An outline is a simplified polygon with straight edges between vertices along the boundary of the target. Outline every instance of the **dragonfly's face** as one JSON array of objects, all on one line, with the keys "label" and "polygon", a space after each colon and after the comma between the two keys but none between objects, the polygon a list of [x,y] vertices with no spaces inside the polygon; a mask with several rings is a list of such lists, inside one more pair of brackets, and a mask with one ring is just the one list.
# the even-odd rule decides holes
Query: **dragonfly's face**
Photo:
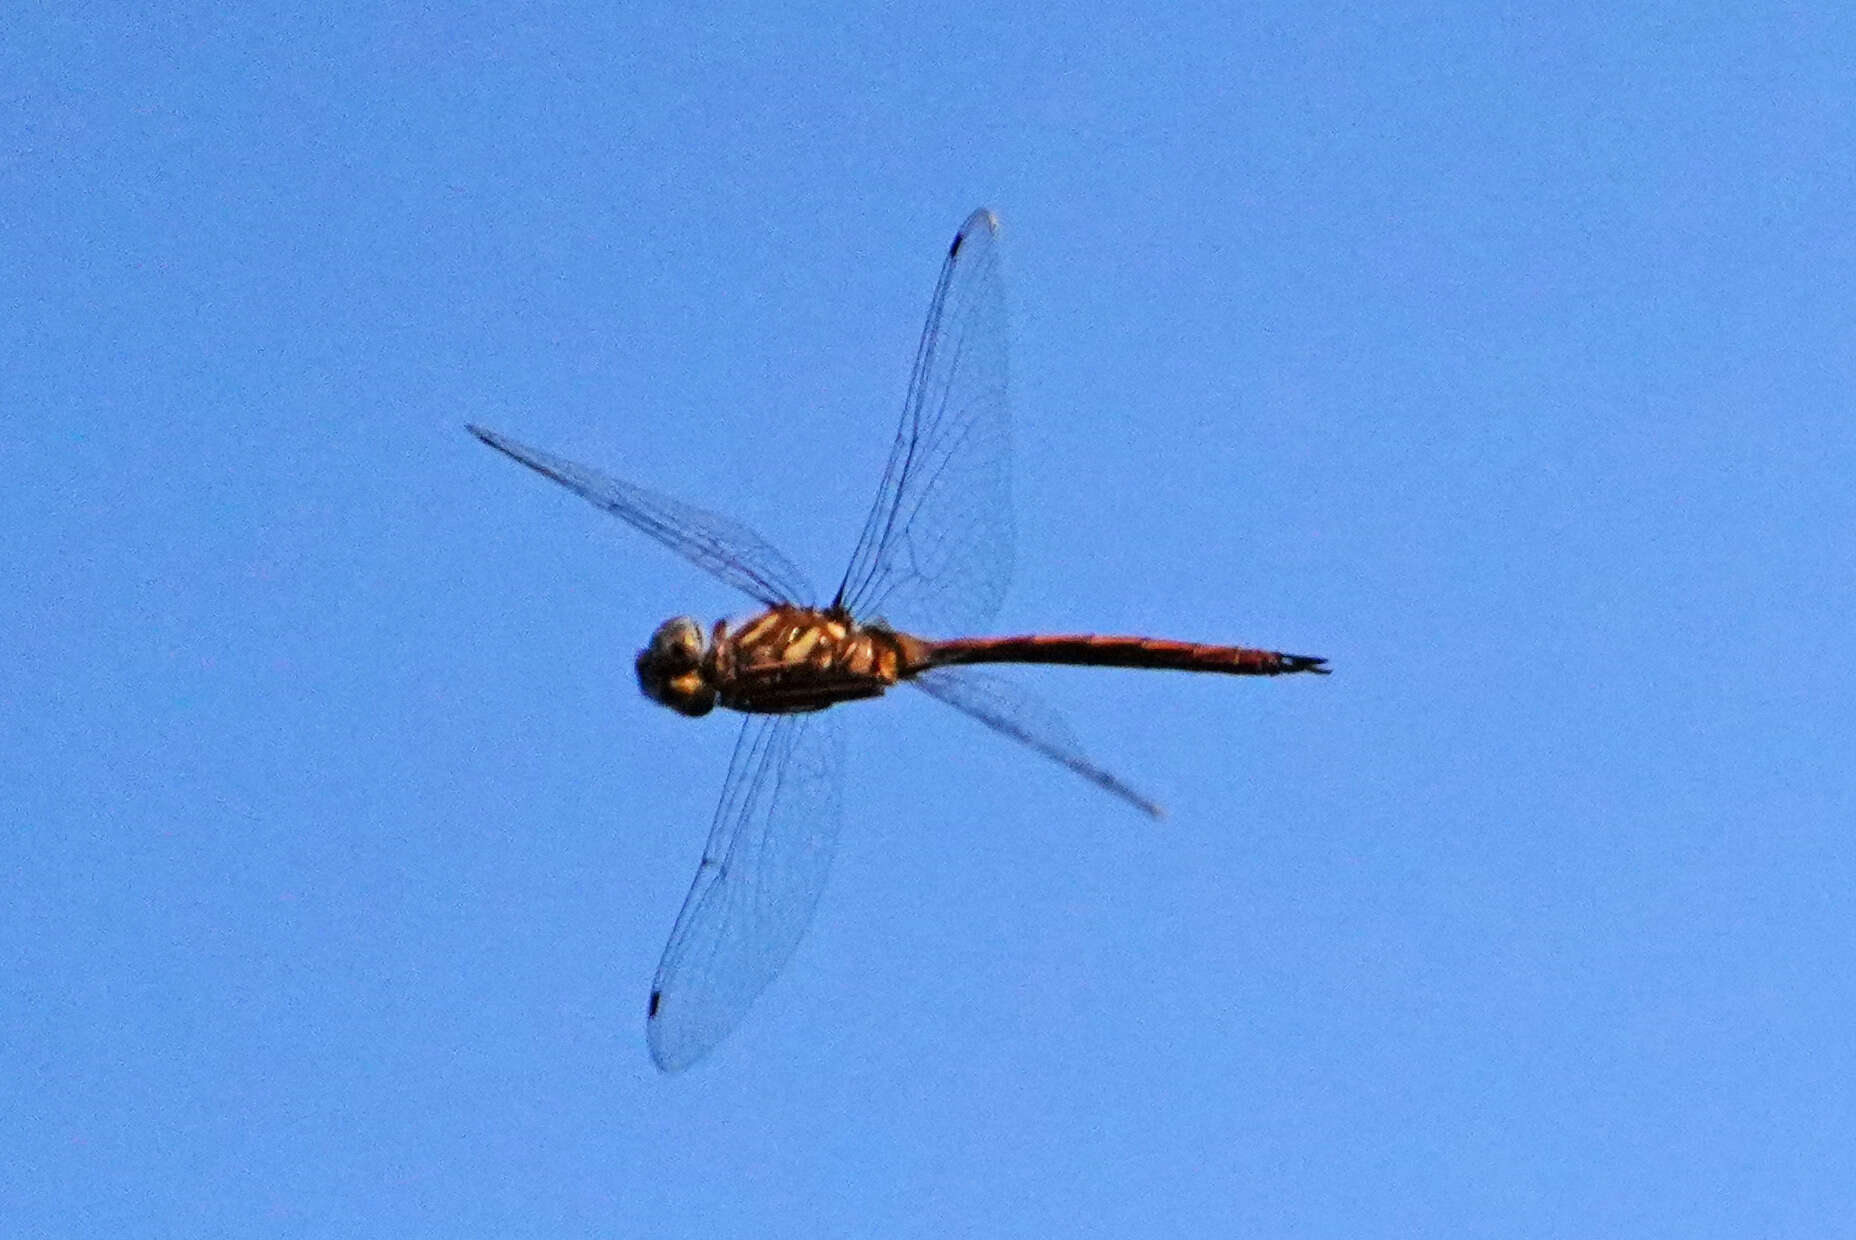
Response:
[{"label": "dragonfly's face", "polygon": [[715,705],[716,691],[701,674],[705,648],[705,634],[700,625],[691,617],[677,617],[659,625],[646,648],[637,655],[636,671],[641,691],[650,699],[690,717],[699,717],[708,713]]}]

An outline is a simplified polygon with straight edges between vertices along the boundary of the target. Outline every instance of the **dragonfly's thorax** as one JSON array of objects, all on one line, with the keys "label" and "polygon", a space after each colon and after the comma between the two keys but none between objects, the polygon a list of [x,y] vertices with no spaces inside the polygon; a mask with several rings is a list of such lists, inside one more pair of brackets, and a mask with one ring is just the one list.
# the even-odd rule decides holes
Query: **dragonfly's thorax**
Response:
[{"label": "dragonfly's thorax", "polygon": [[788,713],[817,710],[840,702],[878,696],[896,682],[906,665],[902,643],[910,640],[880,627],[858,625],[842,614],[782,605],[750,619],[731,631],[726,622],[717,622],[701,661],[701,677],[714,701],[733,710],[761,713]]}]

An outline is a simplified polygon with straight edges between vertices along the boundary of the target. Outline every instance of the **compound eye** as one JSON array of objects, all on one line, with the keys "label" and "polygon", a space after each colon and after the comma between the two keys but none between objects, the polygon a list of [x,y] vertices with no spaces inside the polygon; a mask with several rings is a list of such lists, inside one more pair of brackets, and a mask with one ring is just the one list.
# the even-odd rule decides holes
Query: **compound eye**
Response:
[{"label": "compound eye", "polygon": [[636,672],[641,691],[652,700],[692,717],[704,715],[715,705],[716,692],[703,677],[701,668],[705,647],[703,630],[691,617],[678,617],[662,624],[654,633],[649,644],[636,658]]},{"label": "compound eye", "polygon": [[697,622],[689,617],[676,617],[659,626],[651,640],[649,653],[668,676],[692,670],[700,665],[704,649],[704,634]]}]

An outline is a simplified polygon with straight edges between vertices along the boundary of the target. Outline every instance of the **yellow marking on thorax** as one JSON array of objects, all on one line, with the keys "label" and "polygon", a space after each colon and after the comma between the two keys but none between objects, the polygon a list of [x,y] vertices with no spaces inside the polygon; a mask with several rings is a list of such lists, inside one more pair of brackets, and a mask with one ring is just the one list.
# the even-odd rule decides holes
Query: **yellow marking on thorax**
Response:
[{"label": "yellow marking on thorax", "polygon": [[812,626],[803,630],[796,639],[787,646],[782,656],[783,661],[794,664],[804,661],[819,641],[820,633],[818,627]]},{"label": "yellow marking on thorax", "polygon": [[896,652],[887,644],[869,633],[862,633],[846,650],[846,663],[854,674],[867,677],[877,677],[892,683],[896,680],[897,664]]},{"label": "yellow marking on thorax", "polygon": [[753,620],[742,630],[735,635],[736,643],[753,643],[763,637],[768,629],[781,620],[782,616],[776,612],[769,612]]}]

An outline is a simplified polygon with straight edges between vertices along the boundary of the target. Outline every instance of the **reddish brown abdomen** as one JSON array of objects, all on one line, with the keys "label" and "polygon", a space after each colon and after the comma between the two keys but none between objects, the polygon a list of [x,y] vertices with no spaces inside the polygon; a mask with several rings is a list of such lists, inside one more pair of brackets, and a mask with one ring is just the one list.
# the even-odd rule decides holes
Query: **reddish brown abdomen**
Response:
[{"label": "reddish brown abdomen", "polygon": [[1252,648],[1208,645],[1144,637],[1085,635],[1025,635],[1008,637],[959,639],[938,642],[920,641],[913,643],[904,676],[934,667],[978,663],[1032,663],[1165,669],[1240,675],[1276,675],[1300,672],[1326,674],[1325,659]]}]

